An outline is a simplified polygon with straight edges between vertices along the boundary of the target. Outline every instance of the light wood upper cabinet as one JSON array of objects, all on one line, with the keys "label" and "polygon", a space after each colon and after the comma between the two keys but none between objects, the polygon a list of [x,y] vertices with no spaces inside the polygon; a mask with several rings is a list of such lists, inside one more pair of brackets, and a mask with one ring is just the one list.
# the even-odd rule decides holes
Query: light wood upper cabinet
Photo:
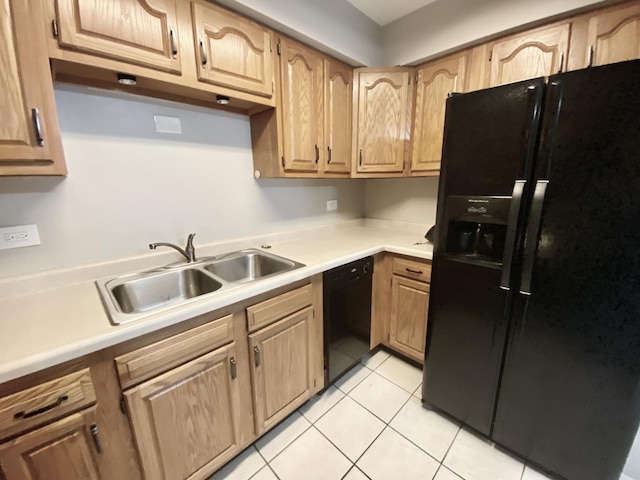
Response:
[{"label": "light wood upper cabinet", "polygon": [[317,52],[287,38],[282,38],[280,45],[280,64],[283,147],[284,167],[285,171],[317,172],[324,153],[324,138],[323,134],[324,120],[323,97],[323,57]]},{"label": "light wood upper cabinet", "polygon": [[440,168],[445,116],[446,100],[450,92],[463,92],[466,69],[466,52],[429,63],[417,68],[416,102],[413,126],[411,172],[418,172],[429,175],[438,175]]},{"label": "light wood upper cabinet", "polygon": [[402,173],[405,167],[405,159],[408,155],[413,86],[411,82],[412,69],[396,69],[356,69],[358,82],[357,103],[357,135],[355,153],[355,173]]},{"label": "light wood upper cabinet", "polygon": [[95,415],[94,408],[64,417],[65,418],[0,445],[0,463],[7,480],[100,480],[100,476],[97,463],[98,448],[102,448],[98,427],[95,423]]},{"label": "light wood upper cabinet", "polygon": [[65,175],[66,171],[62,150],[51,77],[45,46],[44,34],[41,28],[34,28],[30,4],[22,0],[0,0],[0,175]]},{"label": "light wood upper cabinet", "polygon": [[419,362],[423,362],[425,353],[427,320],[429,297],[429,284],[394,275],[391,284],[391,309],[389,335],[389,346],[403,354]]},{"label": "light wood upper cabinet", "polygon": [[177,0],[55,0],[58,44],[62,47],[150,68],[179,74],[182,70],[181,61],[181,49],[187,47],[179,44],[177,10]]},{"label": "light wood upper cabinet", "polygon": [[588,22],[587,47],[585,54],[586,64],[597,66],[640,58],[640,3],[636,2],[620,7],[608,9],[590,17]]},{"label": "light wood upper cabinet", "polygon": [[234,456],[239,450],[239,407],[241,403],[235,364],[235,344],[231,343],[146,382],[124,393],[145,477],[149,479],[179,479],[202,478]]},{"label": "light wood upper cabinet", "polygon": [[288,415],[310,397],[312,386],[312,369],[310,363],[310,331],[313,315],[313,307],[308,307],[254,333],[249,335],[250,353],[253,357],[251,364],[256,424],[256,430],[259,434],[269,429]]},{"label": "light wood upper cabinet", "polygon": [[260,25],[236,14],[208,3],[192,2],[193,27],[195,44],[198,51],[198,76],[199,80],[268,97],[272,96],[274,88],[273,75],[274,58],[273,53],[273,35],[271,31]]},{"label": "light wood upper cabinet", "polygon": [[569,40],[571,27],[570,23],[563,23],[532,30],[511,36],[493,43],[491,54],[490,87],[558,73],[566,68]]},{"label": "light wood upper cabinet", "polygon": [[335,173],[349,173],[351,168],[352,127],[353,77],[353,68],[331,59],[324,59],[325,94],[325,135],[327,147],[323,171]]}]

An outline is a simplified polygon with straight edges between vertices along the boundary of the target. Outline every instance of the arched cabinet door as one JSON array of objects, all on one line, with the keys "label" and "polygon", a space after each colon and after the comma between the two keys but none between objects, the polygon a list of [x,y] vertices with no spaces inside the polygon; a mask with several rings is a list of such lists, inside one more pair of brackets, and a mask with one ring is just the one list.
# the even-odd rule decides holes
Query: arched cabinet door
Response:
[{"label": "arched cabinet door", "polygon": [[274,89],[273,74],[273,35],[271,31],[256,23],[222,8],[206,3],[192,2],[193,29],[198,61],[198,80],[271,98]]},{"label": "arched cabinet door", "polygon": [[324,59],[325,90],[325,136],[326,144],[325,161],[323,165],[323,171],[329,173],[349,173],[351,166],[352,111],[353,81],[353,68],[332,59]]},{"label": "arched cabinet door", "polygon": [[358,124],[355,154],[356,168],[357,173],[395,173],[402,174],[408,152],[413,84],[412,79],[412,69],[388,69],[388,71],[369,71],[365,70],[358,71],[358,109],[357,118]]},{"label": "arched cabinet door", "polygon": [[177,0],[56,0],[56,26],[54,30],[61,47],[149,68],[177,74],[182,73],[181,52],[186,46],[179,43],[177,11]]},{"label": "arched cabinet door", "polygon": [[558,73],[566,69],[570,32],[570,23],[562,23],[529,31],[500,40],[492,45],[491,52],[490,87]]},{"label": "arched cabinet door", "polygon": [[440,170],[445,116],[446,102],[449,92],[463,92],[466,67],[466,51],[462,53],[426,64],[417,70],[416,101],[415,113],[413,125],[411,171],[415,173],[426,175],[438,175]]},{"label": "arched cabinet door", "polygon": [[589,18],[587,40],[587,48],[585,53],[586,65],[597,66],[640,58],[640,3],[636,3],[618,8],[611,8]]}]

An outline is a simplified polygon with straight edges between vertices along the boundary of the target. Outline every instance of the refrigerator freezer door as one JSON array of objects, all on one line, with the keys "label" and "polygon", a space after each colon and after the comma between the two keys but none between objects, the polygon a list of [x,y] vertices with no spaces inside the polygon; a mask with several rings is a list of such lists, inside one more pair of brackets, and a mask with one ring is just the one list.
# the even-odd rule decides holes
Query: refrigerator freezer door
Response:
[{"label": "refrigerator freezer door", "polygon": [[640,60],[573,72],[551,78],[543,122],[543,136],[537,182],[547,180],[537,235],[529,230],[525,261],[533,266],[522,270],[523,290],[531,295],[519,294],[514,305],[513,326],[509,339],[493,435],[495,441],[570,480],[618,480],[640,420],[640,221],[640,96],[638,89]]},{"label": "refrigerator freezer door", "polygon": [[[511,294],[508,290],[500,288],[505,251],[511,251],[516,258],[520,247],[506,248],[504,243],[507,236],[515,243],[521,240],[521,235],[506,235],[510,227],[517,230],[524,219],[522,215],[509,216],[515,180],[523,180],[531,170],[544,85],[541,78],[530,81],[457,96],[448,99],[443,152],[443,166],[440,182],[437,221],[438,226],[434,252],[423,388],[423,399],[426,403],[455,417],[484,434],[490,434],[507,329],[507,317]],[[464,211],[478,215],[453,215],[461,198],[465,200]],[[504,220],[498,221],[492,206],[494,202]],[[516,273],[519,267],[516,261],[511,267]]]}]

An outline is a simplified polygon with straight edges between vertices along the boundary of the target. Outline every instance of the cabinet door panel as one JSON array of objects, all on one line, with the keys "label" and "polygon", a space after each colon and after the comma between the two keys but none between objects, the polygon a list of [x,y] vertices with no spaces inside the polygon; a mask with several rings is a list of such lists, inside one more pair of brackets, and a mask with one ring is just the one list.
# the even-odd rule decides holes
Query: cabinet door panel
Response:
[{"label": "cabinet door panel", "polygon": [[491,77],[490,86],[505,84],[543,76],[548,76],[559,72],[565,67],[570,35],[570,23],[537,29],[513,36],[495,43],[492,48],[491,59]]},{"label": "cabinet door panel", "polygon": [[589,19],[588,28],[588,46],[593,49],[593,53],[586,52],[588,61],[590,55],[594,55],[591,62],[595,66],[636,59],[640,58],[640,4],[636,3],[625,7],[609,9]]},{"label": "cabinet door panel", "polygon": [[326,122],[325,132],[327,144],[326,160],[324,164],[324,171],[334,173],[348,173],[350,168],[352,129],[352,113],[353,81],[352,67],[325,58],[325,78],[326,90],[325,94]]},{"label": "cabinet door panel", "polygon": [[400,352],[422,363],[424,359],[429,296],[429,284],[419,282],[394,275],[392,279],[392,301],[389,345]]},{"label": "cabinet door panel", "polygon": [[49,64],[44,45],[44,35],[39,28],[34,28],[32,15],[29,3],[22,0],[0,0],[0,175],[37,174],[65,174],[66,170],[62,153]]},{"label": "cabinet door panel", "polygon": [[200,470],[211,471],[231,458],[239,449],[238,441],[239,435],[238,409],[240,404],[238,380],[232,378],[231,359],[236,357],[234,343],[214,351],[125,392],[125,397],[131,417],[132,425],[146,478],[189,478]]},{"label": "cabinet door panel", "polygon": [[357,163],[357,171],[362,173],[385,172],[393,172],[398,173],[403,172],[406,143],[409,136],[408,122],[409,104],[411,100],[410,89],[410,72],[387,72],[383,73],[359,72]]},{"label": "cabinet door panel", "polygon": [[56,8],[59,31],[58,39],[60,46],[129,63],[175,73],[181,73],[180,50],[178,39],[176,7],[177,0],[56,0]]},{"label": "cabinet door panel", "polygon": [[415,172],[429,172],[435,174],[439,173],[441,160],[446,103],[447,96],[451,92],[464,92],[464,82],[466,62],[466,52],[449,58],[428,64],[418,70],[417,80],[416,107],[413,133],[412,164],[411,169]]},{"label": "cabinet door panel", "polygon": [[257,432],[261,433],[273,426],[309,398],[310,392],[311,372],[309,358],[309,326],[314,308],[309,307],[250,335],[251,352],[254,356],[252,364],[252,372]]},{"label": "cabinet door panel", "polygon": [[51,424],[17,438],[0,446],[0,462],[8,480],[100,480],[100,475],[98,469],[96,456],[96,446],[90,431],[90,427],[94,422],[95,414],[93,409],[71,415]]},{"label": "cabinet door panel", "polygon": [[194,2],[192,6],[194,35],[196,43],[200,49],[198,75],[199,80],[269,97],[273,94],[273,72],[272,33],[260,25],[216,6],[199,4]]},{"label": "cabinet door panel", "polygon": [[322,133],[323,129],[323,59],[319,54],[301,45],[287,39],[282,39],[281,48],[281,72],[283,136],[284,152],[284,170],[317,172],[324,143]]}]

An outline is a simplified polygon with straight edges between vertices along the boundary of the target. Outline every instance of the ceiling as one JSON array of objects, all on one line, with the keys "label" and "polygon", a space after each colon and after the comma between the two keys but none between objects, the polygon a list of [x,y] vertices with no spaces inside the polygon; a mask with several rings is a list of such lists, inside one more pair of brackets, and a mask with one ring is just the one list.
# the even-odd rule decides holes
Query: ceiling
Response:
[{"label": "ceiling", "polygon": [[353,5],[378,24],[383,26],[393,21],[417,10],[428,4],[435,2],[437,0],[347,0]]}]

